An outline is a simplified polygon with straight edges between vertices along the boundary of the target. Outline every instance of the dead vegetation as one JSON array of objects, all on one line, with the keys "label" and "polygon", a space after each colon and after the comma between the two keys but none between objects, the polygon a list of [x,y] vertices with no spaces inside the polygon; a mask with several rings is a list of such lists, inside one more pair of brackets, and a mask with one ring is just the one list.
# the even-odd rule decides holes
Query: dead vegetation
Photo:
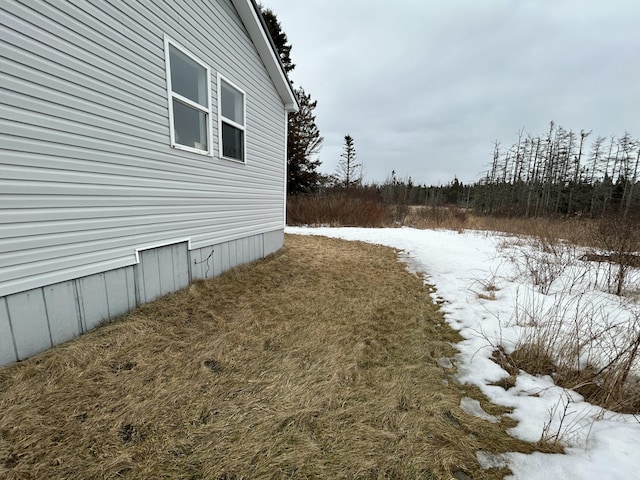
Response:
[{"label": "dead vegetation", "polygon": [[439,228],[455,230],[475,230],[493,232],[500,232],[511,235],[533,236],[545,242],[554,242],[561,239],[574,244],[592,246],[596,240],[599,225],[598,221],[586,218],[546,217],[523,217],[475,214],[471,210],[458,207],[443,207],[411,206],[403,224],[417,228]]},{"label": "dead vegetation", "polygon": [[[554,304],[549,310],[534,304],[518,304],[517,324],[530,327],[520,340],[515,351],[510,356],[497,349],[493,358],[511,375],[499,383],[507,389],[514,385],[518,370],[523,370],[535,375],[551,375],[558,385],[577,391],[590,402],[617,412],[637,414],[640,410],[640,383],[637,374],[640,363],[640,319],[636,313],[633,321],[624,323],[625,328],[617,324],[616,314],[597,304],[583,304],[579,294],[573,302],[568,299],[586,288],[604,291],[628,299],[621,302],[617,313],[637,312],[638,292],[637,277],[629,279],[632,269],[640,268],[640,223],[636,215],[627,217],[613,213],[601,219],[576,218],[530,218],[499,216],[479,216],[460,208],[413,206],[404,222],[418,228],[470,229],[504,233],[511,236],[503,244],[515,252],[508,256],[524,279],[528,279],[545,296],[554,290]],[[495,277],[479,282],[477,298],[483,300],[495,300]],[[594,356],[605,359],[601,365],[593,366]]]},{"label": "dead vegetation", "polygon": [[321,195],[317,194],[292,196],[287,197],[287,225],[304,225],[342,227],[348,226],[369,227],[379,227],[394,226],[394,208],[384,204],[374,196],[364,193],[360,195],[345,192],[328,195]]},{"label": "dead vegetation", "polygon": [[[475,214],[472,210],[455,206],[439,206],[409,205],[401,200],[395,205],[392,198],[374,204],[387,209],[389,215],[381,215],[377,223],[358,223],[358,215],[350,216],[346,212],[357,213],[351,197],[342,196],[343,205],[336,202],[331,218],[349,218],[349,222],[327,221],[326,225],[382,226],[391,227],[404,225],[422,229],[475,230],[492,235],[505,233],[503,246],[514,251],[509,257],[525,281],[529,281],[544,295],[555,294],[559,303],[548,311],[533,305],[517,305],[521,316],[527,317],[525,324],[533,327],[521,338],[516,351],[509,361],[532,374],[552,374],[557,384],[578,391],[590,402],[618,412],[640,413],[640,382],[637,374],[640,363],[640,339],[638,318],[629,324],[627,332],[614,334],[611,324],[615,315],[607,313],[605,309],[595,306],[589,311],[579,308],[567,323],[560,314],[565,301],[572,295],[585,289],[595,289],[615,294],[637,304],[640,294],[637,276],[631,274],[640,266],[640,218],[613,211],[598,219],[579,217],[525,217]],[[333,199],[331,195],[307,199],[296,212],[295,224],[320,224],[324,222],[310,221],[312,211],[329,211],[322,206]],[[480,282],[474,287],[479,301],[495,301],[498,289],[494,277]],[[602,365],[595,367],[590,363],[594,356],[606,359]],[[369,218],[367,208],[362,218]],[[569,329],[578,332],[567,336]],[[507,379],[505,385],[509,385],[513,379]]]},{"label": "dead vegetation", "polygon": [[287,224],[292,225],[303,225],[341,227],[347,226],[360,227],[389,227],[408,226],[423,229],[479,230],[517,235],[536,236],[547,242],[563,239],[574,244],[592,246],[597,242],[599,223],[595,220],[583,218],[552,218],[546,217],[532,218],[474,214],[470,209],[452,206],[426,206],[384,202],[371,192],[364,190],[360,192],[347,191],[340,193],[290,196],[287,200]]},{"label": "dead vegetation", "polygon": [[[287,236],[285,249],[263,262],[239,268],[211,281],[193,283],[189,288],[136,310],[125,318],[29,360],[0,370],[0,477],[5,479],[168,478],[201,479],[298,478],[424,479],[455,478],[496,479],[509,472],[505,469],[481,470],[475,452],[533,451],[533,446],[509,437],[504,431],[515,425],[502,408],[489,404],[476,389],[459,385],[450,376],[456,369],[441,366],[456,353],[452,344],[460,339],[445,323],[420,279],[406,271],[389,248],[322,238]],[[477,397],[488,414],[500,417],[500,423],[490,423],[460,410],[461,397]]]},{"label": "dead vegetation", "polygon": [[[616,412],[635,414],[640,413],[640,385],[637,374],[640,357],[640,318],[636,310],[633,322],[622,322],[612,313],[608,313],[598,305],[578,300],[555,304],[545,311],[538,311],[534,308],[526,309],[526,319],[534,328],[527,329],[511,354],[494,355],[494,359],[514,377],[520,369],[534,375],[550,375],[556,384],[574,390],[582,395],[589,402]],[[623,306],[617,311],[622,313]]]},{"label": "dead vegetation", "polygon": [[[589,402],[616,412],[636,414],[640,412],[640,312],[634,295],[637,290],[638,251],[640,251],[640,228],[637,219],[612,216],[599,220],[590,230],[590,234],[581,236],[582,242],[570,241],[549,232],[542,231],[535,235],[507,240],[503,246],[512,251],[507,256],[515,266],[520,278],[530,282],[546,299],[533,297],[516,299],[515,324],[525,328],[511,356],[493,356],[512,376],[523,370],[535,375],[551,375],[556,384],[577,391]],[[617,295],[615,300],[606,295],[592,295],[593,291]]]}]

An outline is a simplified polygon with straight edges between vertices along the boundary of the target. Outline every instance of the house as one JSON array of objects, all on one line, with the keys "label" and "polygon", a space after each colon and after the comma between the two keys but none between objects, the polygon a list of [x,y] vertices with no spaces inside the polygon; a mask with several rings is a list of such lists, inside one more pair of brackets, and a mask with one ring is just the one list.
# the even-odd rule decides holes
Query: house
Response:
[{"label": "house", "polygon": [[147,301],[187,286],[191,280],[216,276],[229,268],[267,256],[284,245],[287,114],[298,109],[295,97],[253,0],[185,0],[181,1],[81,0],[58,2],[5,0],[0,3],[0,366],[21,360],[75,337]]}]

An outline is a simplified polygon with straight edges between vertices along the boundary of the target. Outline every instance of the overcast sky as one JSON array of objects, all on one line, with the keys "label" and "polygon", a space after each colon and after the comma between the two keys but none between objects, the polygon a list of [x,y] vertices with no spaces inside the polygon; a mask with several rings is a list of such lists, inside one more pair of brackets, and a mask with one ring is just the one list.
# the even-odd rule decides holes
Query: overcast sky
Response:
[{"label": "overcast sky", "polygon": [[347,132],[354,138],[358,160],[364,164],[366,182],[383,181],[393,169],[401,176],[411,176],[415,183],[437,184],[450,182],[455,176],[463,182],[476,181],[486,169],[491,157],[494,139],[510,146],[521,128],[535,135],[546,133],[550,119],[569,130],[593,130],[593,136],[621,135],[627,130],[634,138],[640,135],[640,0],[262,0],[276,14],[292,46],[292,60],[297,65],[290,75],[296,86],[302,86],[318,103],[315,119],[325,140],[319,157],[324,173],[335,173]]}]

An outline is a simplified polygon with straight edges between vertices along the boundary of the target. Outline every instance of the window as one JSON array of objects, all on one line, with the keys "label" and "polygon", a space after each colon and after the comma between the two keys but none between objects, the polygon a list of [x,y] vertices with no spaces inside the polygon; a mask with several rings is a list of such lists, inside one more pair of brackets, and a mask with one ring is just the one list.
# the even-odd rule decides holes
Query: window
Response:
[{"label": "window", "polygon": [[245,93],[230,82],[218,74],[219,123],[220,141],[220,157],[245,162]]},{"label": "window", "polygon": [[210,89],[210,70],[206,65],[165,36],[165,54],[170,123],[171,146],[201,154],[211,154],[211,112]]}]

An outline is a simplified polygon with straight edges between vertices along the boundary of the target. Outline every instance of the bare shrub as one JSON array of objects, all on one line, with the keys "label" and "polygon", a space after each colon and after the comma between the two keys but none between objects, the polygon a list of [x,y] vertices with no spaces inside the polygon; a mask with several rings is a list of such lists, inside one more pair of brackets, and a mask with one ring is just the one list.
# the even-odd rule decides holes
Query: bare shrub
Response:
[{"label": "bare shrub", "polygon": [[475,280],[475,283],[477,283],[481,290],[480,292],[475,292],[477,298],[487,300],[496,300],[496,292],[500,290],[500,287],[498,286],[497,275],[494,271],[488,278]]},{"label": "bare shrub", "polygon": [[604,249],[604,253],[593,253],[588,259],[607,262],[608,266],[606,280],[609,291],[619,296],[624,294],[627,287],[628,274],[631,268],[640,267],[640,231],[639,218],[631,218],[620,215],[612,215],[604,218],[600,221],[597,232],[598,246]]},{"label": "bare shrub", "polygon": [[[600,300],[598,294],[587,290],[597,286],[602,268],[598,265],[589,265],[578,260],[595,260],[609,263],[609,272],[605,279],[610,291],[619,295],[624,292],[629,278],[629,272],[637,258],[633,251],[640,248],[636,242],[636,223],[622,222],[614,217],[602,222],[597,230],[591,229],[591,239],[583,232],[583,244],[599,245],[598,254],[584,254],[586,249],[564,239],[553,229],[542,231],[536,236],[520,236],[503,244],[507,257],[514,263],[518,276],[528,278],[542,295],[533,294],[527,299],[518,298],[514,318],[515,323],[524,330],[512,354],[493,355],[498,363],[511,366],[510,373],[515,369],[521,369],[533,374],[552,376],[556,384],[575,390],[591,402],[618,412],[640,412],[640,308],[631,301],[620,300],[618,308],[611,308],[611,297]],[[542,439],[552,443],[558,440],[562,426],[561,421],[559,428],[549,426]],[[567,415],[568,401],[553,413],[554,417]]]},{"label": "bare shrub", "polygon": [[[583,423],[588,413],[586,412],[576,415],[577,411],[573,406],[576,403],[571,392],[564,391],[554,406],[548,410],[549,418],[545,423],[539,440],[539,444],[559,445],[566,441],[570,438],[579,435],[584,428]],[[586,436],[588,437],[592,428],[590,426]],[[594,420],[591,420],[592,427]]]},{"label": "bare shrub", "polygon": [[410,210],[410,206],[406,203],[398,203],[396,204],[387,204],[386,207],[390,213],[392,220],[393,224],[397,226],[401,226],[406,224],[406,220]]},{"label": "bare shrub", "polygon": [[468,221],[470,215],[466,209],[457,207],[427,206],[413,206],[408,209],[408,213],[406,223],[417,228],[443,228],[457,230],[469,228]]},{"label": "bare shrub", "polygon": [[585,218],[533,218],[487,215],[479,215],[465,208],[450,206],[425,206],[411,205],[405,223],[416,228],[438,228],[456,230],[467,229],[496,232],[502,232],[513,235],[535,236],[550,240],[561,239],[576,245],[593,246],[596,237],[594,233],[597,229],[597,223],[593,220]]},{"label": "bare shrub", "polygon": [[576,245],[553,238],[537,236],[521,237],[511,242],[505,242],[502,246],[512,250],[506,255],[514,264],[520,275],[525,278],[529,278],[542,294],[548,294],[555,281],[561,277],[567,270],[576,265],[578,256]]},{"label": "bare shrub", "polygon": [[621,303],[619,309],[612,311],[603,304],[587,300],[582,296],[569,297],[560,293],[548,309],[542,302],[518,305],[515,321],[520,325],[527,325],[513,353],[508,356],[508,361],[515,366],[532,374],[552,376],[556,384],[575,390],[591,402],[617,412],[632,413],[640,412],[640,385],[638,378],[640,371],[640,312],[635,304]]},{"label": "bare shrub", "polygon": [[542,238],[548,241],[555,241],[560,239],[576,245],[589,245],[593,237],[594,223],[591,219],[575,218],[533,218],[498,216],[485,215],[481,216],[470,216],[469,228],[506,233],[512,235],[533,236]]},{"label": "bare shrub", "polygon": [[348,226],[371,227],[382,227],[392,225],[394,214],[384,205],[380,202],[370,198],[360,198],[344,192],[335,192],[328,195],[319,195],[321,194],[292,196],[287,199],[287,224],[292,225],[332,226],[337,227]]},{"label": "bare shrub", "polygon": [[377,190],[383,203],[388,207],[393,217],[393,222],[398,225],[404,225],[410,212],[410,194],[412,187],[412,182],[410,177],[398,178],[393,170],[382,185],[377,186]]}]

